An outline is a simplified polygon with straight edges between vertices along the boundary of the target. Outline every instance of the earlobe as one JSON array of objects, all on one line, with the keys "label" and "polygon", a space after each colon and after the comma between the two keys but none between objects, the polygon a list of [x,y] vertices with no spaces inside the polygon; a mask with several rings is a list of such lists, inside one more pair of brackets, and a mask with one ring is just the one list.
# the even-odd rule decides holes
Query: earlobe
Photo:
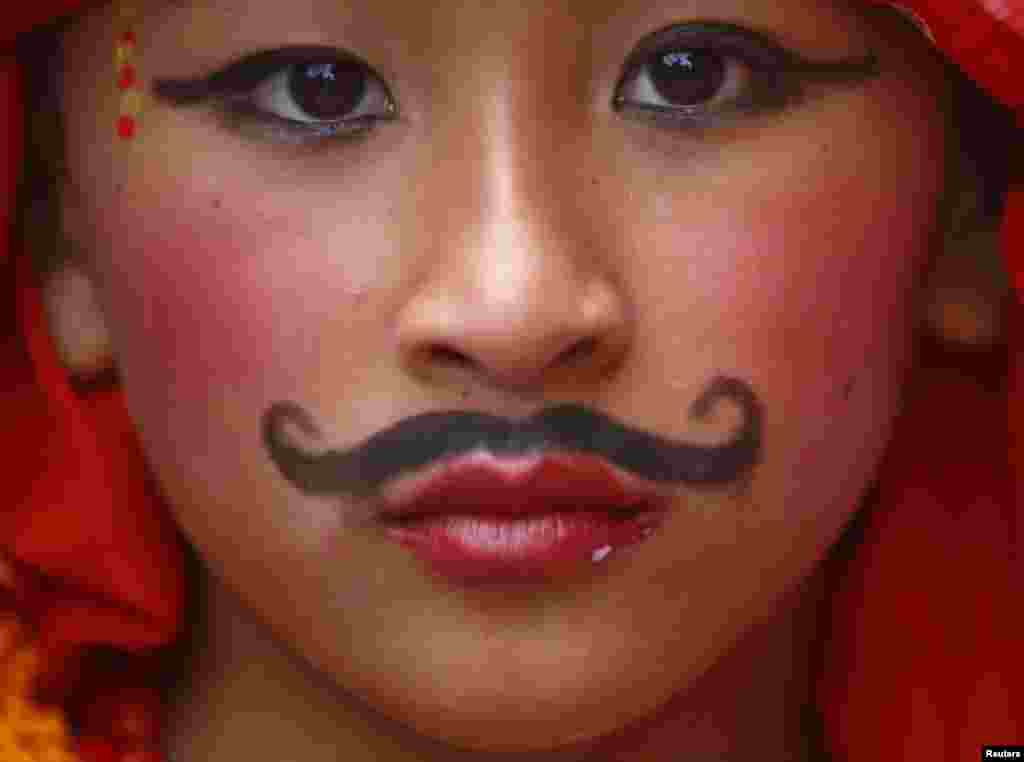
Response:
[{"label": "earlobe", "polygon": [[942,344],[952,350],[989,348],[1005,343],[1009,304],[1013,291],[1010,277],[1004,262],[1000,232],[1002,220],[986,206],[986,180],[976,162],[960,147],[949,159],[952,163],[947,172],[947,183],[952,193],[942,204],[943,223],[936,240],[939,247],[924,282],[924,317],[927,330]]},{"label": "earlobe", "polygon": [[112,368],[114,364],[112,344],[105,316],[100,309],[94,282],[78,264],[67,264],[51,275],[43,288],[43,300],[49,329],[54,340],[59,357],[71,375],[79,379],[93,378]]},{"label": "earlobe", "polygon": [[947,243],[947,248],[939,255],[925,285],[925,320],[929,331],[943,344],[951,348],[982,348],[993,347],[1005,341],[1009,301],[1012,295],[1009,277],[1003,266],[998,230],[977,230]]}]

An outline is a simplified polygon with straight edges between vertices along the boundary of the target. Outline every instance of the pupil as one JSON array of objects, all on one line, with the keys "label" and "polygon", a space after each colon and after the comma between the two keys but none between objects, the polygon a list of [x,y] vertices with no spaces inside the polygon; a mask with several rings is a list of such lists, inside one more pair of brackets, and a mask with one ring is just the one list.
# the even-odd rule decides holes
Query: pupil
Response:
[{"label": "pupil", "polygon": [[725,66],[721,58],[713,52],[705,50],[676,50],[655,54],[649,69],[652,83],[660,96],[677,105],[693,105],[712,98],[720,89],[725,79]]},{"label": "pupil", "polygon": [[345,116],[361,101],[366,88],[365,79],[361,68],[354,63],[332,62],[314,63],[294,67],[289,77],[289,90],[298,106],[307,114],[312,117],[325,120],[335,120]]}]

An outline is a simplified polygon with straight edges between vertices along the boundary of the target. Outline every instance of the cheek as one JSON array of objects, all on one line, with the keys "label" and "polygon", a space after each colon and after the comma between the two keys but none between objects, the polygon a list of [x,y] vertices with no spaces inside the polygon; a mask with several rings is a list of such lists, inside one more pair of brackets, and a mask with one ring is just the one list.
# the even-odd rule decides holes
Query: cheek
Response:
[{"label": "cheek", "polygon": [[[99,215],[98,235],[108,253],[97,259],[104,283],[102,298],[117,350],[128,406],[146,443],[146,448],[175,505],[220,506],[220,515],[269,497],[267,486],[281,483],[264,456],[259,419],[270,402],[282,399],[307,400],[321,377],[332,379],[329,400],[343,396],[348,368],[322,368],[323,362],[344,366],[350,353],[366,357],[373,332],[367,323],[373,312],[362,308],[381,274],[365,256],[346,268],[346,249],[331,244],[327,235],[310,233],[310,216],[276,201],[272,217],[266,211],[266,201],[222,185],[217,194],[194,188],[182,191],[148,176],[153,196]],[[212,484],[202,498],[190,498],[189,491]],[[359,247],[359,231],[347,231],[349,245]],[[338,328],[359,321],[361,330]],[[349,337],[345,347],[336,346],[344,335]]]},{"label": "cheek", "polygon": [[350,230],[347,245],[333,247],[327,237],[310,231],[309,215],[276,202],[273,214],[266,211],[265,197],[247,196],[241,188],[220,187],[216,190],[167,188],[158,201],[136,203],[122,215],[103,215],[99,239],[111,242],[116,253],[107,260],[108,306],[118,345],[135,383],[173,384],[176,395],[203,396],[207,387],[232,386],[239,392],[264,385],[286,393],[298,384],[295,372],[309,363],[324,323],[343,321],[360,307],[378,276],[367,257],[354,257],[353,249],[365,254],[360,232]]},{"label": "cheek", "polygon": [[[672,219],[657,220],[655,251],[667,252],[648,288],[684,285],[674,298],[657,300],[665,311],[678,304],[683,311],[659,316],[664,324],[687,326],[706,335],[715,361],[737,366],[741,372],[764,372],[777,398],[815,418],[848,414],[860,407],[869,420],[887,414],[882,400],[876,397],[910,359],[920,274],[927,260],[942,180],[942,128],[925,101],[897,83],[860,99],[794,119],[792,131],[779,131],[716,168],[722,180],[703,196],[679,198]],[[901,103],[908,122],[894,126],[888,118]],[[856,384],[848,402],[843,391],[850,379]],[[679,225],[679,219],[699,220],[699,225]]]},{"label": "cheek", "polygon": [[880,199],[873,185],[849,189],[836,197],[824,193],[816,197],[794,196],[772,200],[772,214],[754,216],[749,223],[753,238],[738,244],[734,250],[737,279],[729,284],[736,290],[728,296],[732,318],[747,327],[748,349],[760,366],[771,367],[770,358],[785,357],[800,374],[802,383],[819,384],[818,391],[827,396],[829,385],[841,385],[849,375],[865,370],[868,363],[880,364],[908,339],[915,280],[926,256],[930,218],[909,207],[903,200],[915,196],[892,188],[893,195]]},{"label": "cheek", "polygon": [[[686,215],[702,221],[700,227],[658,225],[652,249],[661,253],[661,262],[650,270],[648,286],[652,293],[673,291],[649,302],[658,313],[652,320],[657,324],[681,326],[693,339],[693,347],[703,346],[700,336],[715,337],[713,350],[718,362],[785,372],[804,385],[802,395],[816,388],[815,398],[824,403],[831,385],[841,386],[846,377],[863,369],[869,359],[877,361],[902,340],[910,329],[912,291],[928,250],[929,210],[917,202],[921,195],[892,185],[884,199],[870,186],[846,189],[841,195],[788,193],[765,195],[737,205],[734,199],[708,198],[698,210],[687,206]],[[827,177],[815,181],[816,187],[830,187]]]},{"label": "cheek", "polygon": [[[863,146],[857,155],[841,154],[832,143],[816,148],[783,143],[747,155],[723,170],[724,181],[702,196],[664,194],[652,238],[644,238],[647,260],[655,263],[644,276],[649,325],[674,326],[672,332],[648,333],[658,358],[678,358],[668,377],[691,378],[729,371],[749,379],[766,400],[765,463],[757,489],[758,519],[749,519],[759,532],[774,518],[780,542],[768,554],[794,541],[790,533],[812,517],[818,529],[805,535],[812,545],[830,540],[856,503],[884,451],[912,347],[918,276],[926,260],[941,180],[933,158],[934,143],[915,146],[901,135],[888,134],[888,142]],[[837,140],[853,146],[856,130],[871,130],[861,122]]]},{"label": "cheek", "polygon": [[275,356],[278,364],[289,365],[287,356],[297,345],[282,338],[300,333],[301,316],[288,290],[270,292],[267,286],[272,273],[256,274],[268,260],[255,235],[239,226],[204,224],[185,213],[168,210],[166,214],[142,218],[137,228],[120,230],[115,279],[109,290],[111,317],[118,335],[116,342],[128,367],[123,370],[134,385],[171,385],[174,394],[191,399],[206,397],[208,387],[234,386],[243,394],[257,374],[269,369]]}]

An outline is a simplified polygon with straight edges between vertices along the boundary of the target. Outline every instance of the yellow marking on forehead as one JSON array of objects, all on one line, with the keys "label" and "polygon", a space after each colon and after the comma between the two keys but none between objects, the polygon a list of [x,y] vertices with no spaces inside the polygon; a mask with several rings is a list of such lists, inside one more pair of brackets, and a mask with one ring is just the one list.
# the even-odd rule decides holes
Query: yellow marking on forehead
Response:
[{"label": "yellow marking on forehead", "polygon": [[119,67],[131,61],[134,54],[134,46],[129,43],[120,42],[115,49],[115,65],[119,66]]},{"label": "yellow marking on forehead", "polygon": [[121,138],[129,139],[135,136],[137,118],[142,108],[142,97],[140,92],[134,66],[136,47],[135,31],[132,27],[138,18],[138,8],[134,2],[122,2],[117,5],[118,24],[119,28],[114,58],[118,85],[122,90],[119,116],[117,122],[117,131]]},{"label": "yellow marking on forehead", "polygon": [[126,92],[122,99],[122,113],[131,116],[138,116],[142,108],[142,98],[141,93],[137,90],[132,89]]}]

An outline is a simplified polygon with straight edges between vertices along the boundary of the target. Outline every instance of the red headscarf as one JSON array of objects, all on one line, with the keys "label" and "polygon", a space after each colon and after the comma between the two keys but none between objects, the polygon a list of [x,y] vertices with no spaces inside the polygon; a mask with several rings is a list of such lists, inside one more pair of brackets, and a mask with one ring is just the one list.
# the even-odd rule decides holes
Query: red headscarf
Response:
[{"label": "red headscarf", "polygon": [[[879,504],[870,511],[864,544],[831,598],[832,626],[817,698],[835,760],[978,759],[982,744],[1024,744],[1024,578],[1018,558],[1017,520],[1024,501],[1024,346],[1024,313],[1015,303],[1010,326],[1010,372],[1006,389],[997,394],[956,373],[907,400],[878,476]],[[0,237],[0,283],[6,289],[0,326],[0,374],[3,378],[0,498],[0,559],[15,590],[9,602],[35,634],[42,663],[36,682],[53,701],[88,708],[74,719],[80,730],[76,753],[86,762],[155,761],[161,716],[158,695],[141,672],[103,675],[102,687],[76,669],[85,650],[100,645],[140,654],[172,642],[182,630],[184,605],[184,549],[146,463],[120,391],[75,392],[55,351],[26,254],[11,250],[10,234]],[[935,43],[989,93],[1015,110],[1024,129],[1024,0],[909,0],[902,4],[924,20]],[[0,227],[10,227],[23,144],[22,72],[12,50],[17,34],[91,4],[80,0],[36,0],[6,8],[0,34],[0,112],[7,122],[0,146]],[[1009,189],[1001,243],[1019,300],[1024,294],[1024,188]]]}]

